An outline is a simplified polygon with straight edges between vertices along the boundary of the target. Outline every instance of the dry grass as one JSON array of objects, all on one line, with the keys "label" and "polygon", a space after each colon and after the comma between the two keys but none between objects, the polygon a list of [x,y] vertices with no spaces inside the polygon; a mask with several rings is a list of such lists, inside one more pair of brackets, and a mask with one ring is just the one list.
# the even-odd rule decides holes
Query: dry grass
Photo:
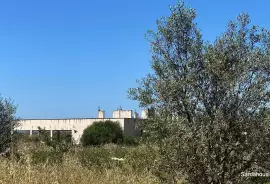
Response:
[{"label": "dry grass", "polygon": [[78,183],[84,184],[85,183],[94,183],[98,184],[105,183],[116,183],[114,184],[123,183],[157,183],[157,180],[149,173],[137,174],[129,171],[125,171],[117,169],[113,169],[101,171],[89,170],[83,167],[79,164],[71,160],[63,162],[63,165],[53,166],[48,166],[44,165],[38,166],[32,166],[9,162],[5,160],[1,160],[0,167],[1,167],[0,174],[0,182],[3,183],[25,184],[30,183]]},{"label": "dry grass", "polygon": [[127,166],[122,168],[118,167],[111,169],[106,168],[102,169],[88,168],[83,166],[77,157],[69,153],[64,155],[64,160],[62,164],[58,164],[52,165],[45,163],[38,165],[31,165],[31,155],[29,151],[31,151],[31,147],[24,147],[24,151],[21,154],[21,160],[17,161],[15,159],[11,160],[6,158],[0,158],[0,183],[18,184],[47,183],[61,183],[65,184],[70,183],[82,184],[86,183],[105,184],[109,184],[116,183],[114,184],[125,183],[137,183],[144,184],[158,183],[157,178],[148,171],[146,170],[142,172],[136,172],[131,168]]}]

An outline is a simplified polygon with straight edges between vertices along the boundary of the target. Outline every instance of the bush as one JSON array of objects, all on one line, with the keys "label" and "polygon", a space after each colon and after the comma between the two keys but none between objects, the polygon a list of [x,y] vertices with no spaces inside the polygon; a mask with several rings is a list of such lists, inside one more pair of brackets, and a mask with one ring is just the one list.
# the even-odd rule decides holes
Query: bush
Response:
[{"label": "bush", "polygon": [[91,125],[89,126],[85,129],[81,138],[81,142],[83,146],[96,145],[100,145],[108,143],[117,143],[122,142],[123,138],[123,131],[119,124],[119,123],[114,122],[107,120],[109,121],[105,121],[95,122]]},{"label": "bush", "polygon": [[0,153],[3,152],[7,151],[9,149],[13,146],[13,137],[15,133],[14,129],[18,126],[18,120],[15,116],[16,111],[16,107],[10,99],[6,99],[0,96]]},{"label": "bush", "polygon": [[33,165],[37,165],[47,163],[51,165],[57,164],[61,164],[63,160],[63,154],[62,152],[52,151],[36,151],[32,153],[31,162]]},{"label": "bush", "polygon": [[14,140],[28,143],[31,142],[35,143],[40,142],[40,138],[39,135],[33,135],[29,136],[31,135],[16,134]]},{"label": "bush", "polygon": [[138,145],[138,142],[137,142],[135,137],[129,136],[124,136],[123,139],[123,143],[124,145],[133,146]]},{"label": "bush", "polygon": [[66,133],[61,133],[61,131],[56,131],[56,134],[51,138],[49,133],[46,130],[39,127],[38,126],[39,132],[39,139],[44,142],[45,142],[46,145],[51,147],[55,150],[53,151],[65,152],[69,151],[69,150],[73,144],[72,138],[70,134]]}]

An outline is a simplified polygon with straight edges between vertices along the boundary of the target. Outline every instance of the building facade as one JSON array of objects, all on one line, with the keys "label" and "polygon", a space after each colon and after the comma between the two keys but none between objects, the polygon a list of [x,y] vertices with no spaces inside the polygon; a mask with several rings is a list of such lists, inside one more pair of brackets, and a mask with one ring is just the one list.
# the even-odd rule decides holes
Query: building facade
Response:
[{"label": "building facade", "polygon": [[[82,118],[60,119],[26,119],[20,120],[19,125],[20,126],[15,129],[19,132],[26,134],[33,135],[38,134],[38,127],[42,128],[50,132],[51,138],[56,131],[60,131],[69,132],[76,143],[79,143],[84,130],[86,128],[92,124],[97,121],[104,121],[108,120],[119,123],[123,130],[124,135],[129,136],[138,136],[142,133],[139,127],[139,122],[143,119],[138,116],[138,113],[135,112],[133,117],[132,110],[124,110],[120,109],[113,112],[113,118],[105,118],[105,111],[98,110],[98,114],[97,118]],[[145,115],[143,112],[142,114],[145,119]]]}]

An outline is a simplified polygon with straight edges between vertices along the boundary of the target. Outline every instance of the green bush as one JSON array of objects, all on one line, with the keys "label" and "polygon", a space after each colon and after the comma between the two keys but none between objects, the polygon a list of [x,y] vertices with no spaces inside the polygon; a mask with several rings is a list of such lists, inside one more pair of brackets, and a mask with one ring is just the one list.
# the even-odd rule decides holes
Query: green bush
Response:
[{"label": "green bush", "polygon": [[59,130],[54,134],[52,138],[51,138],[49,133],[46,130],[39,127],[38,126],[39,132],[39,139],[44,142],[45,142],[46,145],[49,146],[54,149],[55,152],[59,151],[60,152],[65,152],[69,151],[69,150],[73,144],[72,138],[71,134],[59,131]]},{"label": "green bush", "polygon": [[57,164],[61,164],[63,160],[63,154],[62,152],[52,151],[35,151],[34,153],[33,151],[31,158],[31,162],[33,165],[37,165],[47,163],[51,165]]},{"label": "green bush", "polygon": [[135,137],[129,136],[124,136],[123,139],[123,144],[126,145],[130,146],[134,145],[134,146],[139,144],[137,143],[139,142],[137,142]]},{"label": "green bush", "polygon": [[15,138],[17,142],[18,141],[27,142],[31,142],[35,143],[40,142],[40,138],[39,135],[31,135],[31,136],[29,135],[17,134]]},{"label": "green bush", "polygon": [[83,146],[96,145],[101,145],[109,143],[117,143],[122,142],[123,138],[123,131],[119,124],[120,123],[113,122],[108,120],[106,121],[94,122],[93,124],[89,126],[85,129],[81,138],[81,142]]}]

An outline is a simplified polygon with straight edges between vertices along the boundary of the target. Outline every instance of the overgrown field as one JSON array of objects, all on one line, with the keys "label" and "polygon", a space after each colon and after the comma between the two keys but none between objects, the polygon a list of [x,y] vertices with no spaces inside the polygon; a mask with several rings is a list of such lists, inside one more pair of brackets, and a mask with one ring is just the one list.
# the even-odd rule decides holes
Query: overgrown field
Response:
[{"label": "overgrown field", "polygon": [[[146,146],[129,147],[125,147],[113,145],[105,145],[101,147],[88,147],[90,148],[74,147],[67,152],[63,153],[54,151],[54,150],[41,143],[23,143],[14,150],[13,151],[15,155],[8,158],[0,157],[0,183],[72,183],[148,183],[158,183],[158,179],[154,176],[152,168],[154,166],[156,157],[155,153]],[[122,161],[110,159],[114,157],[125,159]]]},{"label": "overgrown field", "polygon": [[[5,157],[0,157],[0,183],[18,184],[47,183],[77,183],[83,184],[86,183],[104,184],[117,183],[138,183],[142,184],[161,183],[172,183],[160,180],[165,173],[162,173],[162,168],[159,167],[160,155],[158,155],[159,151],[155,148],[142,144],[135,146],[128,146],[109,144],[97,147],[89,147],[73,146],[66,152],[57,151],[43,143],[39,142],[22,142],[18,144],[11,150],[12,154]],[[264,182],[258,182],[254,180],[245,183],[249,184],[266,183]],[[176,182],[179,184],[184,184],[183,179]]]}]

